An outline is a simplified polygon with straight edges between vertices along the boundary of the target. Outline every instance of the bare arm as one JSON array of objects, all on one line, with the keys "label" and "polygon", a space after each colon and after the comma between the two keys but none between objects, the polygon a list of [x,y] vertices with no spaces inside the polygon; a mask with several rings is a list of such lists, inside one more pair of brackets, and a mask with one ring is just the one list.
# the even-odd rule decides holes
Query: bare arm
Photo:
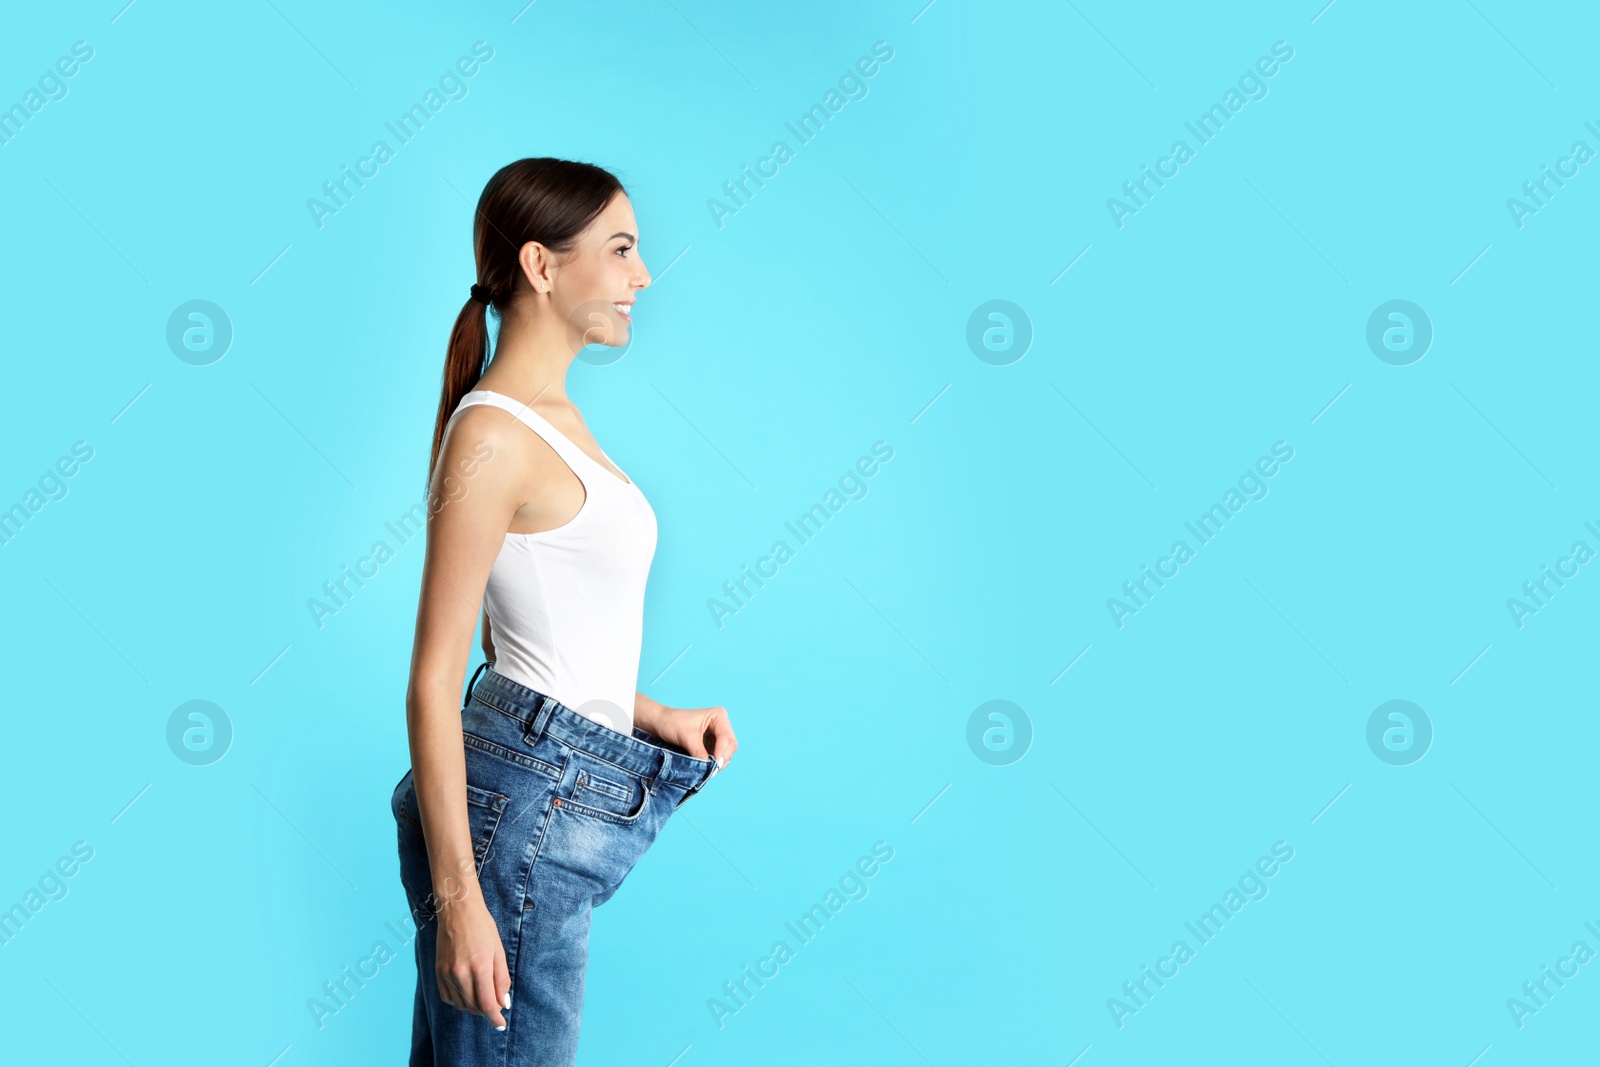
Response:
[{"label": "bare arm", "polygon": [[493,479],[484,464],[493,460],[494,446],[486,434],[468,442],[460,419],[444,443],[430,488],[425,559],[407,698],[407,723],[417,795],[435,887],[444,888],[448,878],[468,882],[468,894],[476,889],[466,807],[464,750],[457,705],[469,655],[468,648],[488,574],[516,504],[509,499],[507,478]]},{"label": "bare arm", "polygon": [[467,813],[465,756],[458,702],[465,675],[471,641],[488,575],[520,502],[514,450],[507,442],[503,422],[470,409],[453,423],[443,443],[429,494],[425,559],[407,698],[407,724],[415,788],[441,926],[437,965],[441,996],[456,1007],[486,1015],[498,1026],[505,1025],[498,1008],[509,985],[501,943],[477,881]]}]

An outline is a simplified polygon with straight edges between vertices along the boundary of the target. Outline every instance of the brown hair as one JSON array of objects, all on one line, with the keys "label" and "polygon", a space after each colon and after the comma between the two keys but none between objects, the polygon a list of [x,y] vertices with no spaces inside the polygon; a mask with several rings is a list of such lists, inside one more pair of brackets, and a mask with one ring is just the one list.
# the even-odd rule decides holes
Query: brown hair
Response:
[{"label": "brown hair", "polygon": [[499,317],[529,290],[518,260],[521,247],[535,241],[560,254],[570,251],[576,239],[624,187],[612,173],[595,165],[547,157],[521,159],[500,169],[489,179],[476,206],[473,235],[478,294],[489,296],[489,305],[470,297],[458,316],[449,340],[429,465],[430,478],[440,450],[447,423],[462,399],[481,377],[489,361],[488,313],[491,306]]}]

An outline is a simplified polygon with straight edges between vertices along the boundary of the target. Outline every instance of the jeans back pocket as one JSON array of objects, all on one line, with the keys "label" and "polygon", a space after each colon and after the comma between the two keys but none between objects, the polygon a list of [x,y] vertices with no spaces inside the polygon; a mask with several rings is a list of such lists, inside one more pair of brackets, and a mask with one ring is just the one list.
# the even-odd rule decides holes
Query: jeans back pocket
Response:
[{"label": "jeans back pocket", "polygon": [[[432,917],[437,911],[442,898],[449,899],[452,887],[432,887],[432,873],[412,776],[409,771],[392,794],[391,806],[398,828],[402,878],[419,922]],[[480,873],[489,855],[497,827],[509,803],[506,795],[467,783],[466,788],[468,829],[473,853],[475,875]]]},{"label": "jeans back pocket", "polygon": [[481,870],[489,852],[498,824],[509,803],[509,796],[493,791],[474,786],[468,782],[466,787],[468,823],[474,851],[475,871]]}]

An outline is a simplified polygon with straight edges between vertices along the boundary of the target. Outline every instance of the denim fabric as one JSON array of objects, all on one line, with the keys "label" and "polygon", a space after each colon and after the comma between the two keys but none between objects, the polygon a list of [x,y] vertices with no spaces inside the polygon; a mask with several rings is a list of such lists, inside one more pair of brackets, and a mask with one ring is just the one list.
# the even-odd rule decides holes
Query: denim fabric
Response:
[{"label": "denim fabric", "polygon": [[463,710],[468,817],[478,881],[501,937],[511,978],[512,1009],[505,1012],[506,1031],[496,1031],[487,1018],[454,1008],[440,998],[435,971],[437,918],[434,892],[411,770],[397,784],[390,803],[397,823],[401,880],[419,931],[414,940],[418,976],[410,1067],[495,1064],[507,1067],[554,1067],[574,1064],[579,1037],[592,909],[610,899],[676,809],[710,780],[719,767],[635,728],[631,737],[580,715],[559,702],[482,667]]}]

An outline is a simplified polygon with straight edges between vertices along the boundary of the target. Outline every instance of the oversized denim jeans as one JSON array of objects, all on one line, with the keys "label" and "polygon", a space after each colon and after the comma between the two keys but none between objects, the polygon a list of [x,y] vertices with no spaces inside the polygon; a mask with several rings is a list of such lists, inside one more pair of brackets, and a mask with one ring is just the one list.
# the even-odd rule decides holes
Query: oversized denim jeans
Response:
[{"label": "oversized denim jeans", "polygon": [[486,1017],[459,1010],[440,998],[435,970],[438,901],[449,898],[444,886],[435,897],[411,770],[397,784],[390,803],[397,823],[401,880],[418,929],[414,941],[418,976],[410,1067],[497,1065],[508,1067],[554,1067],[574,1064],[579,1037],[592,908],[610,899],[676,809],[710,780],[718,768],[636,728],[631,737],[584,717],[559,702],[496,673],[491,667],[474,680],[463,714],[469,824],[479,885],[503,942],[511,982],[512,1008],[505,1012],[506,1031],[497,1031]]}]

